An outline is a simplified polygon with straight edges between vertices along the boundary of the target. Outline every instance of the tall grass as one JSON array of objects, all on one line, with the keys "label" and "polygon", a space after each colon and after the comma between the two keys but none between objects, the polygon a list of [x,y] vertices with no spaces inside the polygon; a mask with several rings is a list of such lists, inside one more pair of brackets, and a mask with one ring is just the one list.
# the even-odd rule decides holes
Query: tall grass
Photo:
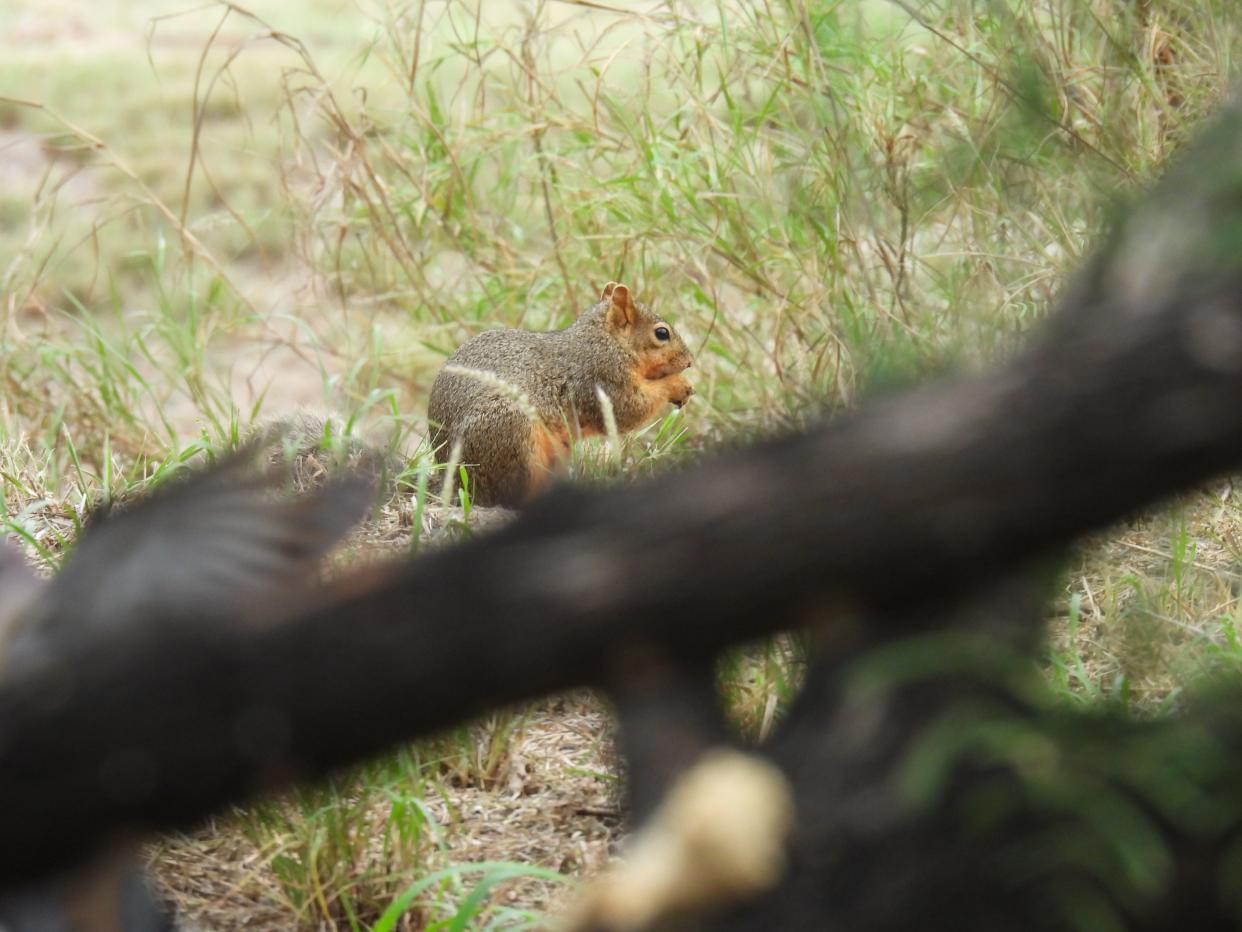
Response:
[{"label": "tall grass", "polygon": [[700,358],[711,420],[726,427],[771,426],[823,404],[850,404],[872,382],[910,376],[956,359],[1000,353],[1045,310],[1059,282],[1106,225],[1110,202],[1149,179],[1224,88],[1238,32],[1224,5],[1095,3],[741,3],[645,4],[642,11],[609,13],[554,3],[480,17],[470,4],[406,4],[388,8],[373,54],[409,92],[398,108],[366,108],[351,119],[315,80],[292,87],[295,99],[311,93],[336,132],[336,151],[303,218],[304,248],[343,295],[419,319],[424,342],[443,354],[477,329],[499,325],[564,325],[608,279],[627,279],[689,333]]}]

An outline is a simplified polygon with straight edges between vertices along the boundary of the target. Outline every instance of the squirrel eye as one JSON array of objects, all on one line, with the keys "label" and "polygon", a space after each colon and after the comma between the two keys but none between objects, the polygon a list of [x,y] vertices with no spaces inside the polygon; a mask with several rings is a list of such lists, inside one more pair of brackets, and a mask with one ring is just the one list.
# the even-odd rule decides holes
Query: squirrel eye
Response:
[{"label": "squirrel eye", "polygon": [[655,329],[654,333],[657,339],[661,341],[667,341],[670,337],[670,333],[667,327],[660,326]]}]

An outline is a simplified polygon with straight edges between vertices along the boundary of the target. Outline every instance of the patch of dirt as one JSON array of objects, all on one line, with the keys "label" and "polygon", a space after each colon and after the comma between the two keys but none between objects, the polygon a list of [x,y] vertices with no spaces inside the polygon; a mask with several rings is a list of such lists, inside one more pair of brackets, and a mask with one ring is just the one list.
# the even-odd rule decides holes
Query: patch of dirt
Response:
[{"label": "patch of dirt", "polygon": [[58,186],[60,196],[72,207],[98,195],[98,189],[87,171],[68,170],[59,176],[49,175],[56,163],[65,161],[48,149],[42,135],[22,130],[0,128],[0,187],[7,197],[32,197],[46,178],[51,186]]},{"label": "patch of dirt", "polygon": [[[255,304],[262,309],[264,328],[261,336],[239,335],[212,342],[205,359],[209,371],[220,373],[226,379],[229,398],[240,412],[251,412],[261,403],[263,412],[278,416],[306,410],[326,411],[328,404],[327,379],[339,373],[340,361],[315,352],[299,331],[298,318],[307,316],[301,303],[304,285],[295,275],[273,276],[264,304]],[[164,417],[180,437],[195,437],[207,421],[199,404],[182,390],[163,398],[160,406]],[[144,412],[150,422],[156,422],[153,409]]]},{"label": "patch of dirt", "polygon": [[[494,790],[439,781],[423,800],[442,837],[442,848],[428,848],[424,863],[404,881],[411,883],[427,873],[457,863],[507,861],[543,867],[580,880],[595,875],[608,865],[619,838],[621,823],[614,782],[595,775],[615,773],[610,720],[598,701],[587,695],[570,695],[538,703],[512,747],[504,776]],[[285,903],[271,862],[276,852],[259,850],[233,820],[214,820],[196,834],[169,838],[151,848],[150,859],[157,880],[191,930],[222,932],[256,929],[290,929],[296,925],[292,909]],[[573,887],[531,877],[499,884],[490,894],[491,902],[518,909],[557,911],[573,893]],[[332,928],[322,921],[303,920],[303,927]],[[375,814],[379,823],[387,817],[385,812]]]}]

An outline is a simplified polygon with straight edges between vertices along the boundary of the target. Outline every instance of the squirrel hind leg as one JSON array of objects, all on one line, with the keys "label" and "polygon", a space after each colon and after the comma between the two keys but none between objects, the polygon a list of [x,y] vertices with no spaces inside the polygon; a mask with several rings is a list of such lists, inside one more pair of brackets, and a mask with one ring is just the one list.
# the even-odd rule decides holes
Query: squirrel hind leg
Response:
[{"label": "squirrel hind leg", "polygon": [[437,464],[453,462],[453,448],[458,447],[456,461],[466,469],[472,503],[482,506],[519,507],[543,490],[558,476],[565,472],[571,453],[568,431],[549,428],[543,421],[531,421],[523,411],[505,406],[489,408],[455,423],[450,430],[438,430],[435,434]]},{"label": "squirrel hind leg", "polygon": [[534,425],[520,410],[505,411],[499,418],[496,411],[488,412],[488,417],[465,420],[452,434],[461,445],[460,463],[464,465],[470,486],[469,490],[472,502],[481,506],[519,507],[541,488],[549,469],[544,464],[545,445],[541,425]]},{"label": "squirrel hind leg", "polygon": [[480,467],[476,472],[479,504],[493,504],[516,508],[525,504],[548,487],[555,479],[566,472],[571,454],[571,447],[567,432],[550,429],[542,422],[533,422],[523,417],[521,424],[506,425],[507,429],[500,432],[508,443],[489,443],[487,463],[480,460]]},{"label": "squirrel hind leg", "polygon": [[552,430],[542,423],[532,423],[530,427],[530,437],[527,492],[528,499],[542,491],[557,477],[566,471],[571,457],[571,446],[567,430]]}]

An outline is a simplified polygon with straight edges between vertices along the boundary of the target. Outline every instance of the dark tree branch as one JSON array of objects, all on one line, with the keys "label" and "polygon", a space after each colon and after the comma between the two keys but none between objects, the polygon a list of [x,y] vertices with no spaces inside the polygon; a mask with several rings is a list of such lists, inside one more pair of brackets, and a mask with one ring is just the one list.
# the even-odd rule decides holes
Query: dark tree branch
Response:
[{"label": "dark tree branch", "polygon": [[625,784],[628,818],[631,825],[642,824],[660,802],[676,778],[708,750],[729,742],[729,732],[718,697],[716,669],[711,657],[696,656],[685,661],[661,655],[638,655],[625,650],[619,653],[616,670],[606,686],[619,723],[618,746],[625,763]]},{"label": "dark tree branch", "polygon": [[1242,919],[1237,856],[1242,837],[1242,699],[1237,681],[1200,696],[1189,716],[1142,722],[1109,713],[1079,714],[1052,700],[1026,652],[999,645],[991,629],[1034,624],[1043,605],[1038,592],[1020,578],[981,588],[959,602],[918,620],[875,619],[893,627],[942,629],[890,643],[811,673],[781,733],[765,750],[793,785],[798,817],[790,848],[790,870],[770,893],[702,924],[719,932],[777,929],[899,930],[914,927],[968,929],[1233,929]]},{"label": "dark tree branch", "polygon": [[840,603],[882,607],[895,633],[908,623],[897,607],[940,599],[1242,462],[1242,273],[1234,247],[1242,209],[1242,175],[1213,169],[1242,163],[1239,109],[1235,105],[1144,207],[1132,213],[1065,299],[1059,316],[1029,350],[992,375],[949,381],[879,404],[820,429],[717,455],[690,470],[607,491],[568,491],[550,496],[511,526],[489,537],[397,567],[380,581],[297,613],[282,625],[253,633],[166,614],[72,644],[51,669],[0,686],[0,875],[12,879],[35,874],[120,830],[186,826],[223,804],[299,777],[313,776],[502,704],[573,686],[605,683],[623,645],[707,658],[732,643],[817,619]]}]

